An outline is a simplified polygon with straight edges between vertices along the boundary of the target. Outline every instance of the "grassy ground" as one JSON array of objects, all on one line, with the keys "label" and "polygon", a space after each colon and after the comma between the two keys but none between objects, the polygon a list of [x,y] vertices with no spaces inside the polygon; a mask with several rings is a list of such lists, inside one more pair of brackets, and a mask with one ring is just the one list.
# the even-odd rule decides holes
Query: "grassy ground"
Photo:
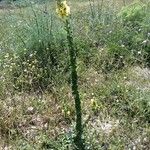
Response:
[{"label": "grassy ground", "polygon": [[[0,149],[19,150],[73,150],[73,143],[75,120],[74,103],[69,83],[70,83],[67,50],[65,38],[66,36],[61,22],[55,14],[55,6],[53,2],[48,2],[45,4],[33,4],[33,6],[23,7],[13,6],[12,10],[9,8],[0,10],[0,51],[1,55],[0,90]],[[72,10],[72,24],[75,44],[78,51],[78,65],[77,69],[79,77],[79,89],[82,102],[83,114],[85,146],[87,150],[150,150],[150,73],[143,50],[145,47],[138,44],[143,40],[143,36],[139,33],[136,35],[128,29],[126,34],[126,27],[121,26],[115,19],[117,13],[118,15],[124,3],[121,1],[117,1],[101,3],[85,1],[80,2],[74,1],[70,3]],[[49,56],[53,56],[49,51],[59,60],[56,65],[50,58],[50,63],[44,62],[45,59],[49,60]],[[130,36],[126,38],[127,35],[134,36],[138,42],[133,45]],[[125,54],[124,51],[132,49],[138,50],[132,55],[131,53]],[[141,34],[146,34],[148,29],[146,25],[141,27],[145,32]],[[48,38],[51,33],[50,27],[52,26],[52,31],[53,39]],[[119,59],[115,57],[115,51],[119,52]],[[124,40],[123,46],[117,46]],[[41,48],[46,54],[40,53]],[[47,70],[52,73],[43,72],[43,70]],[[97,13],[102,7],[101,14]],[[45,89],[45,85],[43,89],[43,84],[47,85]],[[48,43],[51,39],[52,43]],[[51,68],[46,67],[51,66]]]}]

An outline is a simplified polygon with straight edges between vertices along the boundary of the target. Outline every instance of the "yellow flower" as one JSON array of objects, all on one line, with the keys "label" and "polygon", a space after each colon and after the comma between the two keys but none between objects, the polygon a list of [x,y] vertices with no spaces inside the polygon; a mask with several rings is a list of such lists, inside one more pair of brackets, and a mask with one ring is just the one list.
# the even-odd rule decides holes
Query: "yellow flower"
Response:
[{"label": "yellow flower", "polygon": [[69,111],[67,111],[67,115],[70,116],[71,112]]},{"label": "yellow flower", "polygon": [[93,111],[97,111],[101,108],[100,107],[98,104],[96,99],[92,98],[91,101],[91,107]]},{"label": "yellow flower", "polygon": [[58,15],[62,18],[66,17],[70,15],[70,8],[67,4],[67,1],[65,1],[67,0],[63,1],[59,3],[57,3],[57,7],[56,11]]},{"label": "yellow flower", "polygon": [[99,107],[98,106],[97,101],[95,99],[91,99],[91,106],[95,108]]}]

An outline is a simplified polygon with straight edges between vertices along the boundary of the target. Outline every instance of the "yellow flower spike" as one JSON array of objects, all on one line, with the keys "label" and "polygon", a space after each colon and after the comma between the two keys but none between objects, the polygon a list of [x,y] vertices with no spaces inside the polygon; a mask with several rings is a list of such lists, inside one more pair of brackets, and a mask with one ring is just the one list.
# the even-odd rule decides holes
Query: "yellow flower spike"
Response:
[{"label": "yellow flower spike", "polygon": [[64,19],[64,18],[69,16],[70,14],[70,8],[67,4],[67,1],[66,0],[59,3],[58,1],[57,4],[56,12],[60,17],[60,18]]},{"label": "yellow flower spike", "polygon": [[71,112],[69,111],[67,111],[67,115],[70,116],[71,114]]},{"label": "yellow flower spike", "polygon": [[91,101],[91,106],[92,110],[98,110],[99,109],[99,105],[98,105],[96,100],[92,98]]},{"label": "yellow flower spike", "polygon": [[91,99],[91,106],[97,106],[97,103],[95,99]]}]

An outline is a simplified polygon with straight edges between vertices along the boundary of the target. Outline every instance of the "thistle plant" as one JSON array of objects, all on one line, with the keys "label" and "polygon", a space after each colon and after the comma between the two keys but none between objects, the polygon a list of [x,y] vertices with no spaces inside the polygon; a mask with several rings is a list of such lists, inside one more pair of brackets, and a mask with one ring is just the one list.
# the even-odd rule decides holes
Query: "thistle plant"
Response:
[{"label": "thistle plant", "polygon": [[79,150],[84,150],[84,143],[82,137],[83,130],[82,121],[81,101],[80,98],[78,88],[78,80],[77,71],[76,54],[76,50],[74,46],[73,39],[72,31],[71,29],[69,15],[70,17],[70,8],[67,4],[67,1],[63,1],[61,2],[60,0],[58,1],[57,2],[57,7],[56,11],[59,16],[63,21],[65,26],[65,29],[67,33],[67,39],[69,50],[71,73],[71,82],[72,94],[74,98],[75,102],[76,118],[76,135],[74,139],[74,141],[76,148],[74,149]]}]

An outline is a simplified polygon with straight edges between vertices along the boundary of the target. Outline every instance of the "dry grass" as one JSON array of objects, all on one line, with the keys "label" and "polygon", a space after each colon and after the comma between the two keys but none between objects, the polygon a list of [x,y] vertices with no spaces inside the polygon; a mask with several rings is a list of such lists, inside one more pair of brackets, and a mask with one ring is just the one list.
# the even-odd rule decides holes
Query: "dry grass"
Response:
[{"label": "dry grass", "polygon": [[[150,70],[147,68],[142,68],[135,66],[125,68],[105,75],[100,68],[98,71],[91,66],[90,67],[82,66],[82,62],[78,61],[79,84],[83,110],[83,117],[85,128],[85,136],[87,144],[93,150],[100,150],[102,147],[106,149],[135,149],[146,150],[150,149],[150,142],[149,135],[150,131],[149,120],[145,117],[144,106],[138,101],[141,99],[149,102],[150,90]],[[59,150],[67,150],[63,147],[69,140],[65,137],[74,134],[73,129],[75,119],[74,104],[69,84],[67,82],[63,85],[55,86],[50,92],[46,91],[35,92],[31,93],[23,92],[8,93],[4,100],[0,98],[0,149],[8,149],[12,150],[19,149],[23,149],[24,143],[31,146],[24,149],[49,149],[42,146],[46,143],[49,147],[48,141],[52,141],[52,145],[55,145],[55,141],[59,143],[57,146]],[[78,1],[71,2],[71,6],[75,12],[80,12],[90,7],[89,1],[78,2]],[[11,9],[7,8],[6,10],[0,8],[0,13],[2,16],[11,14],[11,15],[28,12],[29,8]],[[120,9],[123,5],[123,1],[114,0],[112,3],[116,7]],[[41,5],[37,7],[43,12],[45,5]],[[105,6],[110,5],[110,1],[105,1]],[[54,5],[48,9],[50,10],[54,10]],[[96,5],[98,1],[95,1],[94,5]],[[136,102],[140,104],[138,108]],[[138,114],[134,114],[135,111]]]}]

